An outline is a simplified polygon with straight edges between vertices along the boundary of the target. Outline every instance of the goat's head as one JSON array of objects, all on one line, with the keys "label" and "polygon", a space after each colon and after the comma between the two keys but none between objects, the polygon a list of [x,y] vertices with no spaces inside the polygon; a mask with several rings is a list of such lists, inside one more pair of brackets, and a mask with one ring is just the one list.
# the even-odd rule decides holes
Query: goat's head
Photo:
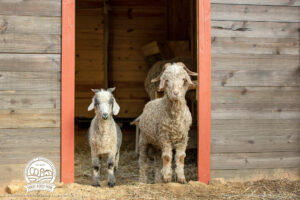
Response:
[{"label": "goat's head", "polygon": [[168,97],[172,100],[176,101],[185,97],[186,92],[190,86],[196,84],[192,82],[190,76],[197,76],[198,74],[189,70],[182,62],[172,63],[166,63],[164,66],[162,71],[159,76],[151,80],[151,82],[155,82],[160,80],[159,90],[164,90]]},{"label": "goat's head", "polygon": [[117,115],[119,112],[120,108],[114,97],[112,93],[115,89],[116,88],[110,88],[106,90],[102,89],[93,89],[91,90],[95,93],[91,103],[88,108],[88,111],[90,111],[94,109],[97,116],[100,117],[105,120],[112,116],[113,115]]}]

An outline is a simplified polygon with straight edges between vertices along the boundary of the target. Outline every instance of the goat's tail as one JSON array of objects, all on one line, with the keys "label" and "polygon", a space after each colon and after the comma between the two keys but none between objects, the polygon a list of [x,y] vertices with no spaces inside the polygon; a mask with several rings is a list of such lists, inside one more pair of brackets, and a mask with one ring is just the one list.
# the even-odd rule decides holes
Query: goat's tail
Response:
[{"label": "goat's tail", "polygon": [[139,116],[131,122],[130,121],[130,125],[134,125],[138,126],[139,124],[140,119],[141,115]]}]

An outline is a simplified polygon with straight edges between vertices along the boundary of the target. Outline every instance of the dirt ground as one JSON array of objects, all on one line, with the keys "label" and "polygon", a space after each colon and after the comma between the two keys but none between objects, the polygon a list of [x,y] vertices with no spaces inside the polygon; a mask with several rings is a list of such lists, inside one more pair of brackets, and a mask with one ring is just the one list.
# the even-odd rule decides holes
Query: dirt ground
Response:
[{"label": "dirt ground", "polygon": [[183,185],[178,183],[158,184],[153,184],[153,173],[149,172],[149,184],[142,184],[138,183],[138,158],[134,151],[134,137],[124,137],[124,142],[121,151],[119,168],[117,174],[117,185],[113,188],[107,187],[106,174],[106,163],[102,169],[102,179],[100,188],[91,187],[91,176],[92,172],[90,162],[90,151],[86,139],[85,130],[76,138],[75,149],[75,183],[69,184],[57,183],[56,188],[53,194],[49,192],[42,191],[26,193],[24,180],[23,182],[12,181],[8,185],[17,188],[13,194],[8,194],[7,185],[0,188],[0,199],[102,199],[120,199],[124,200],[135,199],[157,199],[161,200],[168,199],[244,199],[300,199],[300,181],[290,181],[286,179],[278,180],[263,180],[252,182],[246,182],[242,183],[236,182],[226,182],[223,180],[212,180],[210,184],[206,185],[196,181],[197,175],[197,166],[195,160],[195,156],[193,152],[189,152],[189,156],[186,161],[185,170],[186,177],[189,182]]}]

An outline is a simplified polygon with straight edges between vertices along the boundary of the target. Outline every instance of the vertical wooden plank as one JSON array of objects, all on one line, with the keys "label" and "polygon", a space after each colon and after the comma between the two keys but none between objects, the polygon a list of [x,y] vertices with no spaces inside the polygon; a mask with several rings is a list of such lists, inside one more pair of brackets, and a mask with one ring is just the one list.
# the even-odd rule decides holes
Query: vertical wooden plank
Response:
[{"label": "vertical wooden plank", "polygon": [[208,184],[210,177],[210,141],[211,119],[211,42],[210,19],[210,0],[198,0],[198,52],[198,80],[199,78],[198,87],[198,151],[198,180],[207,184]]},{"label": "vertical wooden plank", "polygon": [[104,40],[104,44],[103,48],[104,54],[104,87],[107,88],[108,88],[109,78],[108,72],[109,60],[108,54],[109,52],[109,8],[109,0],[105,0],[103,1],[104,5]]},{"label": "vertical wooden plank", "polygon": [[62,61],[61,84],[61,149],[61,182],[67,183],[74,182],[74,90],[75,84],[74,80],[75,72],[75,0],[62,0]]}]

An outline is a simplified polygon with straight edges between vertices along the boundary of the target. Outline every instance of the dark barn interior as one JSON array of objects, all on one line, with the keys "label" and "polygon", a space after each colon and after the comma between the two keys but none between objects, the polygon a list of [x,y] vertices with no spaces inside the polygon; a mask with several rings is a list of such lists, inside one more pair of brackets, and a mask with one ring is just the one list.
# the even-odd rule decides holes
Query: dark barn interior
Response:
[{"label": "dark barn interior", "polygon": [[[76,126],[75,135],[75,178],[77,182],[90,183],[91,169],[90,153],[86,136],[90,121],[94,115],[94,111],[88,112],[87,110],[93,95],[92,88],[101,88],[116,87],[114,95],[121,108],[116,120],[122,128],[124,138],[120,160],[120,168],[119,179],[124,183],[129,182],[128,177],[134,176],[136,179],[130,181],[137,181],[138,169],[138,157],[135,152],[136,134],[135,126],[130,126],[129,122],[140,115],[145,104],[150,98],[145,89],[144,81],[150,69],[159,61],[183,61],[196,72],[196,21],[195,1],[153,0],[148,1],[128,0],[111,0],[107,1],[99,0],[76,0],[76,69],[75,76],[76,80],[75,105]],[[187,93],[189,106],[193,114],[194,122],[190,133],[193,137],[189,146],[191,152],[187,158],[193,166],[188,175],[189,179],[197,179],[196,165],[197,125],[197,113],[196,90]],[[157,92],[154,98],[157,98],[163,94]],[[126,174],[129,168],[134,170]]]}]

